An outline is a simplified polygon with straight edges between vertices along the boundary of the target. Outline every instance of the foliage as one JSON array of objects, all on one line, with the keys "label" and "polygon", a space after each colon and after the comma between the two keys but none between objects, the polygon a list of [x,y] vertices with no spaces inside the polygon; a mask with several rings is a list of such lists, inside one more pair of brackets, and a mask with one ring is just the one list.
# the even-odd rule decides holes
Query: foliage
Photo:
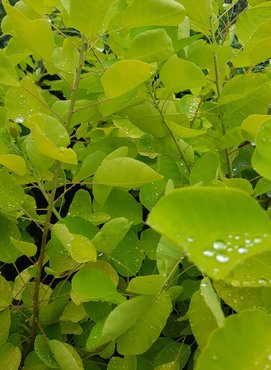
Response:
[{"label": "foliage", "polygon": [[202,0],[21,0],[16,3],[6,0],[2,2],[6,13],[1,25],[5,42],[0,52],[0,260],[0,368],[18,369],[155,370],[269,369],[271,365],[270,319],[271,307],[271,224],[270,219],[271,175],[271,124],[269,106],[271,100],[270,43],[271,2],[258,0],[242,1]]}]

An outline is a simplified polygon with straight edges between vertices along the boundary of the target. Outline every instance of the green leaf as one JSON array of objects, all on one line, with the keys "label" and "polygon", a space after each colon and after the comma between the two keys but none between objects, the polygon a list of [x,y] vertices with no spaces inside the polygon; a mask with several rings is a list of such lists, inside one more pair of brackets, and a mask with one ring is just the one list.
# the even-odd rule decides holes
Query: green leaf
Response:
[{"label": "green leaf", "polygon": [[96,250],[93,244],[86,236],[78,234],[74,234],[70,233],[68,227],[63,224],[58,223],[54,225],[53,230],[55,235],[66,249],[72,258],[75,262],[82,263],[90,261],[96,261],[97,257]]},{"label": "green leaf", "polygon": [[18,76],[15,69],[12,64],[8,57],[2,52],[0,52],[0,83],[9,86],[20,86],[19,82],[18,81]]},{"label": "green leaf", "polygon": [[265,313],[261,311],[253,310],[251,311],[245,311],[227,318],[224,326],[213,333],[208,343],[199,356],[196,366],[196,370],[213,370],[217,369],[224,370],[232,369],[245,370],[251,369],[256,370],[261,370],[270,367],[271,351],[271,341],[269,333],[271,329],[271,318]]},{"label": "green leaf", "polygon": [[106,96],[109,98],[115,98],[132,90],[136,88],[149,79],[154,71],[153,65],[145,63],[141,61],[133,60],[121,60],[123,61],[118,61],[108,68],[101,78],[101,81],[105,91]]},{"label": "green leaf", "polygon": [[208,152],[203,155],[195,164],[192,169],[190,175],[190,185],[194,185],[198,183],[205,185],[209,183],[213,180],[217,178],[219,166],[219,159],[216,153],[214,152]]},{"label": "green leaf", "polygon": [[117,291],[113,283],[106,273],[101,270],[93,269],[87,269],[79,271],[75,274],[72,280],[72,288],[75,293],[79,294],[82,302],[95,301],[111,302],[117,304],[121,303],[125,300],[123,296],[119,293]]},{"label": "green leaf", "polygon": [[61,147],[57,147],[46,135],[43,131],[40,125],[37,121],[37,116],[33,116],[28,121],[28,126],[30,127],[33,138],[36,145],[41,153],[46,156],[55,160],[70,164],[77,164],[77,158],[75,152],[70,148]]},{"label": "green leaf", "polygon": [[165,325],[172,308],[170,296],[166,292],[162,292],[157,295],[153,297],[148,307],[142,314],[139,320],[117,339],[117,348],[119,353],[126,355],[134,355],[142,353],[149,349],[151,346],[159,336],[162,330]]},{"label": "green leaf", "polygon": [[263,194],[271,191],[271,180],[268,180],[264,178],[261,178],[257,183],[254,190],[254,196],[256,197]]},{"label": "green leaf", "polygon": [[132,355],[145,352],[159,336],[165,324],[171,309],[171,301],[167,293],[163,292],[156,296],[145,295],[137,297],[124,302],[113,310],[106,319],[101,330],[101,333],[97,341],[93,347],[90,335],[87,346],[90,350],[94,347],[98,347],[105,343],[112,341],[119,337],[118,342],[118,352],[127,355]]},{"label": "green leaf", "polygon": [[134,37],[132,41],[129,49],[127,55],[127,59],[136,59],[141,60],[147,62],[151,62],[165,60],[172,54],[174,53],[174,51],[171,38],[168,35],[164,29],[153,29],[141,33]]},{"label": "green leaf", "polygon": [[45,113],[49,114],[49,107],[47,103],[41,94],[42,90],[28,77],[24,77],[24,78],[20,80],[21,86],[19,87],[10,87],[5,96],[5,106],[8,112],[8,117],[20,124],[24,124],[27,118],[35,114]]},{"label": "green leaf", "polygon": [[[0,347],[1,345],[1,344],[6,342],[9,336],[10,327],[11,323],[11,311],[12,310],[8,309],[1,310],[2,308],[2,304],[0,301],[1,306],[0,306]],[[0,283],[1,285],[1,281]],[[1,291],[1,287],[0,289]]]},{"label": "green leaf", "polygon": [[271,94],[271,87],[266,76],[260,73],[252,73],[248,74],[236,75],[225,84],[223,88],[218,102],[219,102],[220,111],[223,116],[224,126],[231,128],[238,126],[250,115],[254,114],[261,115],[265,115],[267,111]]},{"label": "green leaf", "polygon": [[[87,342],[87,349],[90,350],[97,348],[102,345],[109,342],[114,340],[126,331],[139,320],[143,313],[147,308],[152,301],[154,297],[147,295],[143,295],[145,296],[140,296],[127,300],[115,308],[113,310],[107,317],[104,322],[99,322],[99,332],[98,340],[96,334],[93,339],[92,332]],[[94,343],[94,338],[96,340]]]},{"label": "green leaf", "polygon": [[167,344],[157,356],[155,360],[155,370],[182,370],[185,366],[189,358],[191,353],[191,349],[190,345],[184,343],[180,344],[176,342],[172,342]]},{"label": "green leaf", "polygon": [[97,33],[106,31],[105,26],[106,28],[106,14],[108,9],[113,2],[113,0],[98,0],[94,2],[91,0],[70,0],[70,11],[71,23],[72,27],[76,28],[90,38],[94,38]]},{"label": "green leaf", "polygon": [[185,8],[187,14],[192,22],[191,23],[191,28],[196,31],[202,32],[206,34],[208,34],[210,29],[211,29],[211,23],[210,19],[214,10],[213,8],[213,4],[212,0],[202,0],[199,2],[196,0],[178,0],[178,2],[182,4]]},{"label": "green leaf", "polygon": [[0,366],[2,369],[17,370],[18,370],[20,365],[21,359],[21,353],[19,349],[19,348],[8,342],[7,343],[1,344],[0,347]]},{"label": "green leaf", "polygon": [[167,128],[161,117],[161,115],[157,109],[148,101],[144,101],[139,104],[134,105],[125,109],[121,111],[121,114],[128,116],[129,120],[137,127],[141,130],[145,132],[149,133],[157,137],[164,137],[168,132]]},{"label": "green leaf", "polygon": [[200,130],[188,128],[180,125],[173,122],[167,121],[167,123],[166,123],[169,129],[178,136],[182,138],[190,138],[197,137],[203,135],[207,132],[207,129],[206,128],[198,129]]},{"label": "green leaf", "polygon": [[241,127],[244,132],[245,130],[245,133],[247,137],[251,142],[255,142],[257,134],[258,133],[260,128],[263,123],[270,120],[270,115],[261,115],[253,114],[255,115],[250,115],[242,122]]},{"label": "green leaf", "polygon": [[127,189],[139,187],[146,183],[162,179],[162,176],[155,172],[152,168],[140,161],[127,157],[121,157],[119,158],[112,159],[103,162],[97,170],[95,174],[95,182],[102,185],[121,187]]},{"label": "green leaf", "polygon": [[175,26],[181,22],[184,18],[185,14],[183,6],[172,0],[160,0],[156,1],[150,0],[133,0],[126,9],[123,14],[123,20],[124,26],[129,27],[154,26],[152,25],[161,26]]},{"label": "green leaf", "polygon": [[240,265],[249,257],[259,254],[269,249],[270,231],[270,222],[267,216],[257,202],[244,192],[233,188],[195,188],[175,189],[160,200],[150,213],[148,224],[154,229],[171,240],[186,252],[191,261],[210,276],[216,279],[226,279]]},{"label": "green leaf", "polygon": [[92,209],[91,199],[90,195],[88,191],[83,189],[79,189],[74,196],[70,205],[69,210],[69,215],[74,216],[78,216],[87,219],[91,219]]},{"label": "green leaf", "polygon": [[114,249],[111,255],[112,262],[119,274],[126,277],[133,276],[137,273],[141,266],[144,258],[144,251],[139,248],[139,241],[137,235],[134,230],[130,228],[130,229],[123,238]]},{"label": "green leaf", "polygon": [[5,154],[1,155],[0,156],[0,164],[4,165],[6,167],[20,176],[25,176],[26,172],[26,165],[25,161],[21,156],[12,154]]},{"label": "green leaf", "polygon": [[99,211],[104,212],[109,215],[112,219],[115,218],[123,217],[131,221],[136,225],[142,222],[142,205],[138,202],[136,200],[131,194],[123,190],[119,189],[112,189],[101,208],[98,208]]},{"label": "green leaf", "polygon": [[20,239],[21,236],[18,228],[16,224],[16,223],[13,222],[7,219],[0,216],[0,227],[1,231],[0,246],[0,261],[6,263],[14,263],[17,259],[19,256],[24,255],[18,249],[14,247],[10,239],[11,236],[17,238],[15,239]]},{"label": "green leaf", "polygon": [[79,355],[76,351],[70,344],[61,342],[57,340],[48,340],[48,345],[56,360],[59,366],[62,370],[82,370],[84,369],[82,361]]},{"label": "green leaf", "polygon": [[20,187],[13,176],[5,172],[0,172],[0,212],[7,215],[15,215],[19,213],[22,209],[22,204],[25,199],[25,194],[21,186]]},{"label": "green leaf", "polygon": [[86,317],[86,312],[83,305],[84,304],[76,305],[71,301],[69,301],[66,305],[59,320],[62,321],[69,321],[73,323],[76,323],[80,321]]},{"label": "green leaf", "polygon": [[4,5],[6,11],[14,29],[18,38],[31,50],[33,51],[43,58],[48,59],[51,55],[54,49],[54,36],[49,21],[45,19],[38,19],[32,20],[28,18],[21,12],[15,7],[10,6],[9,4],[5,2]]},{"label": "green leaf", "polygon": [[35,352],[30,352],[30,353],[26,358],[24,364],[23,370],[30,370],[34,369],[39,370],[48,370],[51,368],[45,364],[37,355]]},{"label": "green leaf", "polygon": [[207,305],[210,309],[216,320],[218,327],[222,327],[224,325],[225,317],[221,308],[220,302],[216,293],[213,288],[213,287],[209,278],[204,278],[201,282],[200,286],[200,290],[204,300]]},{"label": "green leaf", "polygon": [[37,335],[35,339],[34,345],[34,349],[37,356],[50,368],[59,368],[59,366],[57,362],[50,349],[49,345],[48,340],[45,336],[41,335]]},{"label": "green leaf", "polygon": [[143,230],[140,235],[140,246],[144,251],[148,257],[148,258],[152,260],[156,260],[156,250],[160,239],[160,235],[153,230],[149,228],[144,230]]},{"label": "green leaf", "polygon": [[91,153],[84,158],[81,166],[74,176],[73,179],[74,182],[79,182],[87,178],[88,177],[93,176],[95,172],[100,165],[104,158],[105,158],[106,154],[101,151],[96,151],[92,153]]},{"label": "green leaf", "polygon": [[193,334],[201,350],[206,346],[211,335],[218,326],[217,321],[214,316],[210,308],[207,304],[205,299],[200,291],[196,291],[193,295],[190,301],[189,309],[188,314],[191,327]]},{"label": "green leaf", "polygon": [[130,228],[133,222],[128,222],[127,218],[121,218],[116,218],[112,219],[106,223],[104,225],[102,228],[95,236],[92,240],[92,242],[97,249],[102,252],[107,254],[111,254],[114,249],[118,244],[124,237]]},{"label": "green leaf", "polygon": [[195,64],[186,60],[178,58],[177,55],[174,55],[170,58],[169,58],[162,68],[160,72],[160,78],[165,87],[169,92],[173,92],[177,93],[189,89],[200,89],[205,86],[207,82],[205,77],[203,73],[199,67]]},{"label": "green leaf", "polygon": [[223,183],[227,186],[236,188],[244,191],[251,195],[253,194],[253,189],[251,184],[248,180],[241,178],[233,178],[227,179],[229,178],[223,178]]},{"label": "green leaf", "polygon": [[262,310],[268,313],[271,313],[270,303],[271,295],[271,289],[265,286],[256,288],[241,286],[243,287],[238,287],[227,284],[222,281],[215,281],[214,286],[219,295],[224,302],[231,307],[237,312],[253,308],[253,309],[257,309]]},{"label": "green leaf", "polygon": [[271,149],[270,145],[271,141],[271,120],[262,123],[256,138],[256,148],[253,154],[251,161],[253,168],[261,175],[267,179],[271,181],[271,162],[270,157],[271,153]]},{"label": "green leaf", "polygon": [[129,283],[127,289],[127,291],[132,293],[139,294],[155,294],[159,293],[162,289],[164,285],[165,281],[165,277],[161,275],[149,275],[147,276],[139,276],[132,279]]},{"label": "green leaf", "polygon": [[114,357],[112,357],[108,365],[107,369],[110,370],[137,370],[137,361],[136,356],[124,356],[124,358]]},{"label": "green leaf", "polygon": [[13,237],[10,237],[10,239],[15,248],[18,249],[21,254],[29,257],[34,256],[37,252],[37,248],[35,244],[33,243],[28,242],[14,239]]},{"label": "green leaf", "polygon": [[12,289],[10,284],[1,274],[0,277],[0,311],[4,310],[7,308],[8,308],[12,301]]},{"label": "green leaf", "polygon": [[163,275],[164,276],[169,276],[173,273],[174,269],[176,271],[177,268],[183,257],[183,252],[182,250],[178,250],[176,249],[176,245],[171,242],[167,239],[163,237],[162,237],[159,242],[156,251],[157,266],[159,273]]}]

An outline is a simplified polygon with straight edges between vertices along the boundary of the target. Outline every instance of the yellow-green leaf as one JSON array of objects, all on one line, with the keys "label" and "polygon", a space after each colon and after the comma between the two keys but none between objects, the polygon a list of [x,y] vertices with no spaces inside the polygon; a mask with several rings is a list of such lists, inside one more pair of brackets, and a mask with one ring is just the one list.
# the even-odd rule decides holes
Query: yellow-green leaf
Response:
[{"label": "yellow-green leaf", "polygon": [[20,176],[22,176],[26,175],[26,170],[27,170],[25,161],[21,156],[13,154],[6,154],[4,155],[0,155],[0,164],[4,165],[6,167]]},{"label": "yellow-green leaf", "polygon": [[20,240],[15,239],[12,237],[10,237],[10,239],[12,243],[22,254],[27,256],[30,257],[35,255],[37,251],[37,248],[35,244],[33,243],[27,242]]},{"label": "yellow-green leaf", "polygon": [[34,141],[37,146],[39,151],[44,155],[48,157],[64,163],[73,164],[77,164],[77,157],[75,152],[70,148],[60,147],[58,148],[45,134],[37,123],[33,119],[29,119],[28,122]]},{"label": "yellow-green leaf", "polygon": [[28,47],[43,58],[46,59],[50,57],[54,49],[54,36],[49,21],[45,19],[37,19],[33,20],[29,19],[21,12],[15,7],[10,6],[8,3],[4,3],[4,6],[10,20],[18,38]]},{"label": "yellow-green leaf", "polygon": [[126,93],[136,88],[149,79],[154,71],[154,67],[150,64],[145,63],[141,61],[135,60],[123,60],[117,62],[107,69],[101,79],[102,84],[104,88],[106,96],[109,98],[114,98]]}]

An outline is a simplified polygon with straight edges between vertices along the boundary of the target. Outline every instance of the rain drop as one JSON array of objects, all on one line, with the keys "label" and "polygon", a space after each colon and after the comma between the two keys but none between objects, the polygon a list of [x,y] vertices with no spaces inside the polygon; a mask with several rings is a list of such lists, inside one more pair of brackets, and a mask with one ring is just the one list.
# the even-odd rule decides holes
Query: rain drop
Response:
[{"label": "rain drop", "polygon": [[225,255],[220,255],[220,254],[216,256],[216,260],[221,263],[225,263],[229,262],[230,258],[229,257]]},{"label": "rain drop", "polygon": [[237,250],[239,254],[244,254],[248,252],[248,250],[246,249],[247,248],[241,247]]},{"label": "rain drop", "polygon": [[213,257],[214,255],[214,251],[208,250],[207,250],[203,252],[203,255],[209,257]]},{"label": "rain drop", "polygon": [[266,285],[267,283],[266,279],[259,279],[258,282],[259,285]]},{"label": "rain drop", "polygon": [[220,240],[216,241],[213,243],[213,245],[214,249],[219,250],[223,250],[227,248],[224,242]]},{"label": "rain drop", "polygon": [[254,240],[254,243],[258,244],[262,242],[262,239],[258,237],[257,236]]}]

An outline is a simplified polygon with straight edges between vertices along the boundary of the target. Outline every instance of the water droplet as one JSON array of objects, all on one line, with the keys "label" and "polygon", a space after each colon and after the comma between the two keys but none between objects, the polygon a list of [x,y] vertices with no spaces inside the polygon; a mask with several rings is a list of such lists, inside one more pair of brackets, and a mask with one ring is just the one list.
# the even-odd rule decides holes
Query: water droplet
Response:
[{"label": "water droplet", "polygon": [[251,242],[251,240],[249,239],[245,239],[245,243],[248,244],[252,243]]},{"label": "water droplet", "polygon": [[240,239],[240,235],[236,235],[234,238],[235,240],[239,240]]},{"label": "water droplet", "polygon": [[259,285],[266,285],[267,283],[266,279],[259,279],[258,282]]},{"label": "water droplet", "polygon": [[258,237],[257,236],[254,240],[254,243],[258,244],[262,242],[262,239]]},{"label": "water droplet", "polygon": [[248,252],[247,248],[241,247],[237,250],[239,254],[244,254]]},{"label": "water droplet", "polygon": [[216,241],[213,243],[213,245],[214,249],[219,250],[225,250],[227,248],[224,242],[220,240]]},{"label": "water droplet", "polygon": [[24,122],[24,118],[21,116],[17,117],[15,119],[16,124],[17,123],[23,123]]},{"label": "water droplet", "polygon": [[209,257],[213,257],[214,255],[214,251],[208,250],[207,250],[203,252],[203,255]]},{"label": "water droplet", "polygon": [[267,356],[269,361],[271,361],[271,354],[268,354]]},{"label": "water droplet", "polygon": [[187,240],[188,243],[190,243],[194,241],[195,240],[191,237],[188,237]]},{"label": "water droplet", "polygon": [[221,263],[225,263],[229,262],[230,258],[228,256],[219,254],[216,256],[216,260]]}]

